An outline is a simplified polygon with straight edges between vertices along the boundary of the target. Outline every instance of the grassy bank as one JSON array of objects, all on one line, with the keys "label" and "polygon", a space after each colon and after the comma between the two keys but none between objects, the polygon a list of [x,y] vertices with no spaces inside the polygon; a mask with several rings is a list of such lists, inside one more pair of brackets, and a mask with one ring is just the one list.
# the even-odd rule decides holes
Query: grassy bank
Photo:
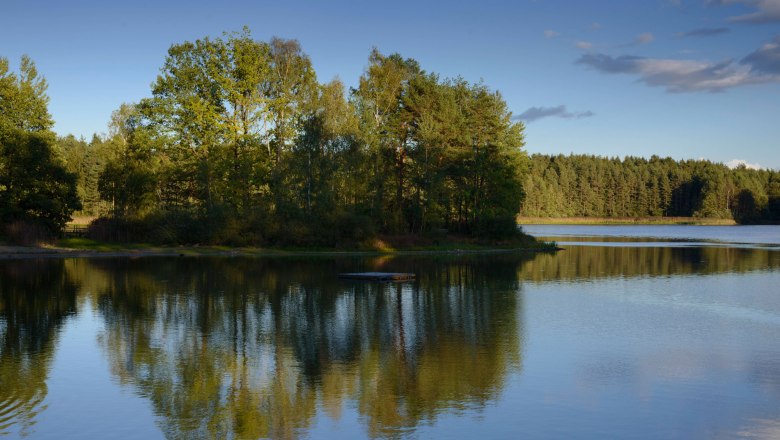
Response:
[{"label": "grassy bank", "polygon": [[482,251],[497,250],[515,250],[546,251],[555,249],[555,244],[538,241],[530,236],[524,234],[516,238],[499,241],[478,240],[466,237],[449,237],[438,239],[414,236],[383,236],[351,246],[337,247],[316,247],[274,246],[261,247],[245,246],[197,245],[179,246],[170,246],[141,243],[111,243],[82,238],[71,238],[59,240],[52,248],[107,252],[149,250],[165,250],[186,249],[196,253],[205,252],[285,253],[309,253],[360,252],[383,253],[416,252]]},{"label": "grassy bank", "polygon": [[629,225],[633,224],[650,225],[712,225],[726,226],[738,224],[733,220],[727,219],[684,217],[575,217],[555,218],[533,217],[518,217],[517,222],[522,225],[545,224],[584,225]]},{"label": "grassy bank", "polygon": [[158,245],[143,243],[109,243],[83,238],[73,238],[63,239],[51,245],[34,247],[16,246],[0,246],[0,258],[82,257],[117,256],[239,256],[348,255],[363,255],[382,254],[395,255],[418,254],[496,253],[505,252],[552,252],[558,249],[555,243],[537,241],[526,234],[515,239],[498,242],[488,242],[459,237],[453,237],[437,240],[406,236],[382,237],[351,247],[337,248],[289,247],[239,247],[208,245],[188,245],[184,246]]}]

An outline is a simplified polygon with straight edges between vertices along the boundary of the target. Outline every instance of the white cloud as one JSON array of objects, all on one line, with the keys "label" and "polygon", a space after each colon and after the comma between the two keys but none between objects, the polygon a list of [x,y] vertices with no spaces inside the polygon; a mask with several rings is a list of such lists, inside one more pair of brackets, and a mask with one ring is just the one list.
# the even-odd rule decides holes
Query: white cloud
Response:
[{"label": "white cloud", "polygon": [[579,49],[584,50],[588,50],[592,48],[593,47],[592,43],[585,41],[579,41],[574,45]]},{"label": "white cloud", "polygon": [[628,55],[614,57],[609,55],[597,53],[583,55],[575,62],[589,66],[602,73],[621,74],[629,74],[638,76],[638,80],[652,86],[663,87],[672,92],[721,91],[731,88],[751,84],[780,83],[780,36],[773,41],[766,44],[740,61],[728,60],[717,62],[683,59],[650,58]]},{"label": "white cloud", "polygon": [[549,29],[544,31],[544,36],[547,38],[554,38],[559,36],[560,34],[560,33],[553,30],[549,30]]},{"label": "white cloud", "polygon": [[649,43],[655,40],[654,34],[650,33],[643,33],[636,37],[635,44],[640,45]]},{"label": "white cloud", "polygon": [[740,159],[733,159],[725,163],[726,166],[731,169],[735,169],[741,166],[745,166],[746,168],[756,170],[763,169],[766,168],[758,164],[750,163],[744,160]]},{"label": "white cloud", "polygon": [[634,74],[639,76],[639,80],[651,86],[661,86],[672,92],[709,91],[719,91],[741,85],[767,82],[767,80],[751,75],[750,69],[746,67],[735,66],[731,60],[715,63],[690,60],[658,59],[633,56],[625,56],[613,57],[602,54],[588,54],[581,57],[576,63],[588,65],[603,73],[613,73]]}]

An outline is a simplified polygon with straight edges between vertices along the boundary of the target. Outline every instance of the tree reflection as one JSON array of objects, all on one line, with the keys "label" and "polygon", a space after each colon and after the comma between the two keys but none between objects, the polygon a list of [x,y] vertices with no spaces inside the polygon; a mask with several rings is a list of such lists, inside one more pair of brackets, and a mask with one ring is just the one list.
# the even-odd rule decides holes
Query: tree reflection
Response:
[{"label": "tree reflection", "polygon": [[[0,433],[29,433],[47,393],[46,382],[59,332],[68,316],[76,312],[77,300],[96,305],[106,326],[99,338],[115,377],[151,401],[166,436],[177,438],[206,437],[297,438],[313,428],[322,413],[338,420],[346,408],[357,411],[370,436],[396,437],[432,421],[442,413],[479,410],[499,396],[510,374],[522,367],[523,307],[520,280],[546,281],[608,277],[633,277],[773,270],[780,266],[780,252],[760,249],[627,247],[571,247],[562,253],[526,257],[512,255],[387,258],[180,258],[25,260],[0,262]],[[419,276],[414,283],[386,284],[339,281],[336,273],[372,270],[414,272]]]},{"label": "tree reflection", "polygon": [[[338,419],[346,401],[355,402],[372,436],[389,436],[435,418],[440,412],[479,407],[497,396],[510,372],[520,367],[521,304],[517,276],[521,256],[481,258],[378,260],[354,259],[291,260],[281,259],[190,259],[104,260],[93,263],[111,273],[113,282],[99,297],[99,306],[108,326],[103,342],[115,375],[152,401],[168,437],[296,438],[312,425],[319,407]],[[350,283],[337,280],[337,272],[378,268],[418,272],[417,282],[404,284]]]},{"label": "tree reflection", "polygon": [[56,336],[67,316],[76,312],[76,286],[64,269],[63,260],[11,260],[0,262],[0,434],[7,434],[14,430],[24,435],[28,433],[35,422],[35,416],[46,407],[40,406],[47,395],[46,380],[49,372]]},{"label": "tree reflection", "polygon": [[520,279],[525,280],[539,281],[583,279],[612,277],[659,276],[696,274],[703,275],[730,272],[744,272],[776,268],[780,267],[780,254],[777,250],[725,247],[672,247],[650,246],[643,247],[623,246],[567,246],[566,250],[553,254],[542,254],[524,264],[519,274]]}]

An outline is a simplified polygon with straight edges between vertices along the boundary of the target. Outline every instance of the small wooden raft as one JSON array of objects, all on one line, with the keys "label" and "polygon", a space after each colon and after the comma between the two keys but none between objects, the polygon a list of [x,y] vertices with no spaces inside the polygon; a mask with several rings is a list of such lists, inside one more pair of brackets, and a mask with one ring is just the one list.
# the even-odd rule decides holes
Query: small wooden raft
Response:
[{"label": "small wooden raft", "polygon": [[359,272],[357,273],[342,273],[337,276],[343,279],[360,280],[383,281],[406,281],[415,279],[415,273],[402,273],[380,272]]}]

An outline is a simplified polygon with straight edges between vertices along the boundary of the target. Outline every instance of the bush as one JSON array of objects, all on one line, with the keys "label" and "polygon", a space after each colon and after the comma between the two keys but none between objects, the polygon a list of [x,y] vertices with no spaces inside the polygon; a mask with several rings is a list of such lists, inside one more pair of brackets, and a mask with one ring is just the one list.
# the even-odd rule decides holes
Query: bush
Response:
[{"label": "bush", "polygon": [[353,245],[375,237],[377,235],[374,223],[371,218],[365,215],[355,214],[342,214],[337,216],[333,219],[334,225],[330,229],[336,232],[336,236],[332,244],[337,245]]},{"label": "bush", "polygon": [[87,238],[99,241],[109,242],[124,243],[147,241],[150,234],[150,228],[148,224],[142,220],[112,217],[101,217],[94,220],[88,225],[86,234]]},{"label": "bush", "polygon": [[198,244],[211,242],[211,235],[210,230],[212,230],[201,217],[196,214],[186,210],[168,210],[160,211],[145,218],[145,221],[150,229],[149,240],[156,243],[169,244]]},{"label": "bush", "polygon": [[263,236],[260,231],[262,230],[262,220],[252,217],[243,219],[235,217],[227,217],[213,235],[213,242],[234,246],[241,246],[260,245],[263,241]]},{"label": "bush", "polygon": [[36,246],[53,242],[56,238],[55,234],[41,222],[29,221],[14,221],[6,226],[4,231],[10,243],[25,246]]},{"label": "bush", "polygon": [[86,237],[99,241],[125,243],[138,242],[162,244],[223,244],[235,246],[258,246],[266,244],[289,246],[323,246],[350,247],[376,236],[376,231],[373,222],[369,216],[340,212],[331,213],[320,218],[289,218],[281,220],[263,211],[237,216],[226,210],[215,209],[207,216],[188,210],[172,210],[158,211],[142,218],[102,217],[94,220],[88,227]]},{"label": "bush", "polygon": [[87,230],[87,237],[94,240],[120,243],[143,242],[162,244],[197,244],[210,242],[209,228],[204,221],[191,213],[183,210],[161,211],[141,218],[102,217],[92,221]]},{"label": "bush", "polygon": [[513,238],[519,235],[519,230],[514,215],[505,215],[503,216],[488,217],[479,220],[476,225],[475,236],[480,238],[503,239]]}]

